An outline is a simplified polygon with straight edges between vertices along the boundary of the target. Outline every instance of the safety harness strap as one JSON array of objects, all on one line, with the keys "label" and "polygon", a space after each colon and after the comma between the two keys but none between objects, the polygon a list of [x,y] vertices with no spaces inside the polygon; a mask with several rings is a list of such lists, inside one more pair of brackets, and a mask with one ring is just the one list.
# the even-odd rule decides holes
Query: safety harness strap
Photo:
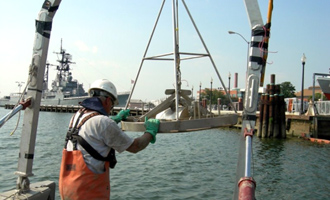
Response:
[{"label": "safety harness strap", "polygon": [[104,157],[99,154],[87,141],[86,143],[86,140],[79,135],[75,135],[75,136],[72,137],[76,137],[77,140],[82,147],[94,158],[98,160],[105,161],[109,161],[110,155],[112,150],[113,155],[115,153],[113,148],[112,147],[107,157]]},{"label": "safety harness strap", "polygon": [[114,168],[117,162],[115,155],[115,150],[111,147],[109,154],[105,157],[104,157],[97,152],[85,139],[78,134],[80,127],[89,119],[95,116],[100,115],[100,113],[96,112],[93,113],[83,118],[79,124],[78,123],[80,119],[87,109],[83,108],[80,113],[73,128],[72,126],[75,116],[75,115],[72,117],[67,134],[65,148],[66,148],[67,141],[70,140],[73,142],[74,146],[74,150],[77,150],[76,145],[77,147],[77,142],[94,158],[101,161],[109,161],[110,163],[110,168]]}]

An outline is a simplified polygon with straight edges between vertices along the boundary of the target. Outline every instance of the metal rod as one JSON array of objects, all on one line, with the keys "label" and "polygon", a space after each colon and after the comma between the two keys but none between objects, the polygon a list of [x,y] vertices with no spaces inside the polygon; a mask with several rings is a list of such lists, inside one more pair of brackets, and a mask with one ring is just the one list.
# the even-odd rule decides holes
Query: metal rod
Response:
[{"label": "metal rod", "polygon": [[179,106],[179,93],[181,81],[180,79],[181,79],[179,72],[180,68],[180,61],[178,49],[179,48],[178,39],[179,38],[178,27],[177,19],[178,15],[178,4],[177,0],[173,0],[172,3],[173,31],[173,39],[174,59],[175,85],[175,95],[176,115],[176,120],[180,119],[179,118],[179,114],[178,110]]},{"label": "metal rod", "polygon": [[161,57],[172,55],[173,55],[173,52],[169,52],[171,53],[162,54],[149,57],[145,57],[144,59],[151,59]]},{"label": "metal rod", "polygon": [[245,177],[251,177],[251,164],[252,152],[251,148],[252,150],[252,144],[251,146],[252,141],[251,136],[246,136],[245,139],[246,144],[245,155],[245,174],[244,172]]},{"label": "metal rod", "polygon": [[313,88],[312,101],[313,108],[314,110],[314,106],[315,92],[315,73],[313,73]]},{"label": "metal rod", "polygon": [[205,56],[209,56],[209,54],[193,53],[181,52],[180,53],[180,54],[187,55],[196,55]]},{"label": "metal rod", "polygon": [[[180,60],[185,60],[199,58],[207,56],[210,56],[207,54],[192,53],[180,52],[177,54],[182,55],[190,55],[193,57],[180,58]],[[159,58],[162,57],[172,55],[174,54],[172,53],[166,53],[168,54],[163,54],[149,57],[145,57],[144,60],[169,60],[171,61],[175,59],[173,58]]]},{"label": "metal rod", "polygon": [[199,55],[201,56],[197,56],[191,57],[181,58],[181,60],[187,60],[192,59],[205,57],[205,55]]},{"label": "metal rod", "polygon": [[[250,42],[249,42],[244,38],[246,37],[244,37],[239,33],[232,31],[228,31],[229,34],[235,34],[240,36],[247,44],[247,57],[246,70],[248,70],[249,60],[249,56]],[[246,74],[246,81],[247,79],[247,72]]]},{"label": "metal rod", "polygon": [[139,76],[144,60],[144,59],[146,55],[148,50],[152,39],[157,25],[162,11],[164,6],[164,4],[166,0],[163,0],[162,4],[160,9],[156,20],[150,37],[146,48],[144,53],[143,58],[141,61],[139,69],[137,74],[131,91],[126,104],[125,107],[125,109],[127,109],[131,99],[133,93]]},{"label": "metal rod", "polygon": [[303,62],[302,65],[302,81],[301,86],[302,84],[301,96],[300,111],[301,116],[304,112],[303,104],[304,102],[304,70],[305,62]]},{"label": "metal rod", "polygon": [[1,117],[0,124],[0,128],[12,117],[24,108],[23,107],[20,103],[20,105],[16,106],[12,111],[7,114],[2,118]]},{"label": "metal rod", "polygon": [[235,107],[234,108],[232,100],[230,96],[231,95],[229,95],[224,83],[218,71],[211,55],[210,54],[208,49],[198,29],[186,4],[184,0],[182,0],[184,6],[190,18],[197,33],[204,47],[204,48],[209,56],[211,62],[214,68],[221,83],[224,89],[226,94],[229,99],[231,104],[234,109],[235,113],[237,113],[237,111]]}]

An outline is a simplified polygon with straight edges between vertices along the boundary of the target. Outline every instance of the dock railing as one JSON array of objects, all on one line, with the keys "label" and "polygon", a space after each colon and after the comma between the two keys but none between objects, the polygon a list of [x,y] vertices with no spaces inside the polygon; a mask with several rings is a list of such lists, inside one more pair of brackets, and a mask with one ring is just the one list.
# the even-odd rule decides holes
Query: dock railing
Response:
[{"label": "dock railing", "polygon": [[330,115],[330,101],[315,101],[314,104],[315,102],[315,107],[317,111],[318,114],[321,115]]}]

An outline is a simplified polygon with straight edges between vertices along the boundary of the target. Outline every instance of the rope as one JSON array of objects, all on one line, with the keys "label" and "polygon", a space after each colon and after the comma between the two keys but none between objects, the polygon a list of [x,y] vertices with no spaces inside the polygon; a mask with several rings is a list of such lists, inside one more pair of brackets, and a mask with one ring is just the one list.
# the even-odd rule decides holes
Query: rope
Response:
[{"label": "rope", "polygon": [[[12,136],[14,134],[18,127],[20,119],[21,113],[21,111],[19,111],[16,125],[14,129],[10,132],[10,136]],[[16,102],[15,107],[17,106],[23,97],[27,89],[28,84],[29,86],[30,80],[28,80],[26,85],[22,92],[22,93],[19,98],[17,104]],[[8,115],[8,116],[5,120],[6,123],[11,115]]]}]

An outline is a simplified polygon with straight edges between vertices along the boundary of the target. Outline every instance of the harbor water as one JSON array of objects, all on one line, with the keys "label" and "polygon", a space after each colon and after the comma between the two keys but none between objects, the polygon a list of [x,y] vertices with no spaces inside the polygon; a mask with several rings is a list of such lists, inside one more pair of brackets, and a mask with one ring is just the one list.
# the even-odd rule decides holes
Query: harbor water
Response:
[{"label": "harbor water", "polygon": [[[111,199],[123,200],[152,199],[156,200],[163,199],[175,200],[190,199],[209,199],[220,200],[232,199],[235,184],[239,144],[239,138],[240,130],[234,129],[213,129],[201,131],[182,133],[158,134],[156,144],[151,144],[143,151],[136,154],[125,152],[116,155],[118,162],[115,168],[110,170],[111,192]],[[253,176],[257,183],[256,192],[256,198],[260,200],[276,200],[280,199],[291,200],[308,199],[319,200],[330,199],[329,187],[330,183],[330,145],[312,143],[298,138],[276,139],[261,139],[253,137]],[[72,113],[62,113],[40,112],[38,130],[33,169],[34,176],[30,178],[31,182],[50,180],[55,181],[57,185],[61,158],[61,153],[68,124]],[[10,133],[15,127],[18,120],[17,114],[0,129],[0,153],[1,157],[0,172],[0,193],[15,188],[17,176],[13,173],[17,170],[17,165],[23,113],[16,132],[10,137]],[[0,107],[0,118],[10,111]],[[130,136],[135,137],[143,133],[127,132]],[[60,199],[57,189],[55,199]]]}]

